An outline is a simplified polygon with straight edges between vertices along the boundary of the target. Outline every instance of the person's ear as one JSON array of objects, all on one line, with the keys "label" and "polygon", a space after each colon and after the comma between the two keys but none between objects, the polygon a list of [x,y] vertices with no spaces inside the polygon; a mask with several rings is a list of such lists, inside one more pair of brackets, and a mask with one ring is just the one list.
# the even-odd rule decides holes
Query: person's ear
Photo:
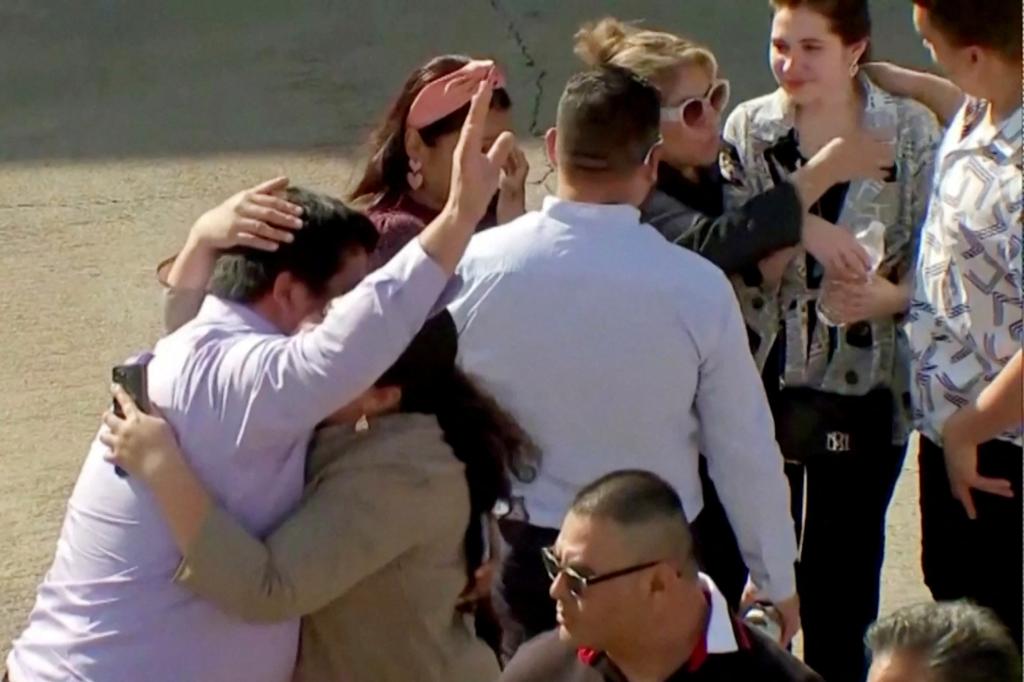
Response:
[{"label": "person's ear", "polygon": [[860,60],[867,50],[869,45],[869,40],[865,38],[853,44],[848,47],[849,53],[849,57],[851,65],[850,70],[852,76],[856,75],[859,68]]},{"label": "person's ear", "polygon": [[545,143],[547,158],[552,168],[558,168],[557,149],[557,129],[553,127],[548,129],[545,135]]},{"label": "person's ear", "polygon": [[658,170],[664,154],[664,143],[659,143],[652,149],[647,166],[648,166],[649,179],[653,187],[657,183],[658,177]]},{"label": "person's ear", "polygon": [[270,294],[271,298],[279,309],[290,313],[303,304],[304,299],[308,298],[308,289],[289,272],[285,271],[278,274],[274,279]]},{"label": "person's ear", "polygon": [[649,573],[643,585],[644,593],[644,598],[656,601],[661,600],[666,596],[671,594],[670,588],[672,584],[671,580],[672,576],[666,563],[662,563],[653,568]]}]

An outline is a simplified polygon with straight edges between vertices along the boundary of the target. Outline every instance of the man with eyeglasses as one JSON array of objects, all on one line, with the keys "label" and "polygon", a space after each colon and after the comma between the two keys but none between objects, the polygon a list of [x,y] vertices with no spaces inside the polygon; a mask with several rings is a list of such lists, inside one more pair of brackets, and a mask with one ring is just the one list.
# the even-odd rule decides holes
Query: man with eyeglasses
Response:
[{"label": "man with eyeglasses", "polygon": [[738,303],[725,275],[705,259],[671,244],[641,218],[639,207],[656,181],[661,148],[659,95],[651,84],[626,70],[606,66],[576,75],[568,83],[559,102],[556,128],[546,134],[548,155],[558,172],[557,195],[546,199],[541,210],[475,236],[458,271],[465,284],[450,308],[460,332],[460,365],[483,383],[534,439],[542,454],[536,477],[514,482],[512,513],[499,523],[506,546],[496,578],[495,606],[503,625],[503,654],[507,660],[522,642],[556,625],[540,548],[551,544],[576,492],[598,476],[627,466],[656,471],[680,492],[689,517],[696,519],[704,507],[697,455],[703,452],[756,587],[783,612],[787,642],[799,627],[794,568],[796,546],[782,464],[764,391],[751,354]]},{"label": "man with eyeglasses", "polygon": [[498,682],[618,682],[650,680],[670,682],[728,680],[732,682],[754,680],[759,682],[818,681],[822,679],[762,634],[736,619],[712,579],[699,572],[682,502],[670,485],[652,473],[634,470],[614,472],[587,486],[576,496],[554,545],[543,550],[544,563],[551,579],[550,594],[557,604],[557,629],[539,636],[521,648]]}]

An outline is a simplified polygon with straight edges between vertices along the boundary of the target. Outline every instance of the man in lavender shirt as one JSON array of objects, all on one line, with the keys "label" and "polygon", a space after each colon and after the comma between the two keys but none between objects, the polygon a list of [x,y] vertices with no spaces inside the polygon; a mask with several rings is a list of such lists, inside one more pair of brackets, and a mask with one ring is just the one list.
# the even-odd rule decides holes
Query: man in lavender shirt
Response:
[{"label": "man in lavender shirt", "polygon": [[[172,424],[193,467],[220,502],[254,533],[267,533],[299,500],[307,445],[316,423],[369,387],[400,354],[435,305],[497,187],[500,169],[514,141],[507,133],[482,155],[483,121],[490,104],[490,86],[485,82],[475,95],[454,156],[450,201],[437,219],[389,263],[342,297],[331,300],[365,271],[366,247],[376,240],[370,221],[334,199],[293,190],[286,196],[303,208],[304,224],[291,242],[265,254],[242,248],[218,263],[212,288],[197,317],[157,343],[148,370],[150,399]],[[11,682],[122,681],[282,682],[290,679],[297,649],[298,621],[265,625],[243,623],[172,583],[180,557],[150,493],[139,482],[119,477],[104,459],[105,447],[94,440],[71,498],[53,563],[40,588],[27,628],[15,642],[7,663]],[[321,325],[298,332],[299,326],[330,303]],[[179,258],[195,264],[201,246],[190,242]]]}]

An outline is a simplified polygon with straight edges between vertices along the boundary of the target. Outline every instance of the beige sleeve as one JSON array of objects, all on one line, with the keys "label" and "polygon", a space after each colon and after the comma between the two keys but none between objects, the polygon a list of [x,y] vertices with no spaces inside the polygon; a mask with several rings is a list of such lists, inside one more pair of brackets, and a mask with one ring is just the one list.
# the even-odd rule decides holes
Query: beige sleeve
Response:
[{"label": "beige sleeve", "polygon": [[193,319],[198,313],[207,293],[202,290],[194,289],[170,288],[163,290],[163,316],[165,332],[169,334]]},{"label": "beige sleeve", "polygon": [[188,549],[174,581],[225,610],[249,621],[274,621],[291,619],[315,612],[405,552],[451,526],[451,505],[445,504],[453,477],[423,481],[406,464],[348,468],[336,471],[308,490],[299,508],[263,541],[251,535],[225,511],[216,508],[206,519],[198,537]]},{"label": "beige sleeve", "polygon": [[165,334],[170,334],[195,317],[198,313],[206,294],[204,290],[173,287],[168,283],[168,275],[178,256],[177,254],[165,259],[158,264],[156,271],[157,281],[161,285],[162,307]]}]

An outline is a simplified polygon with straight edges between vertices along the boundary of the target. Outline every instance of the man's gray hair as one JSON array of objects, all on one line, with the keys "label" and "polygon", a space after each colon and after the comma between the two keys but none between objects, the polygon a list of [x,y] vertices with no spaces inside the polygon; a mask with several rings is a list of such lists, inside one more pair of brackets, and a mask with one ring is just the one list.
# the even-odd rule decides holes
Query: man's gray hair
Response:
[{"label": "man's gray hair", "polygon": [[916,653],[931,673],[935,682],[1020,682],[1022,672],[1020,655],[1008,631],[991,611],[966,601],[914,605],[900,609],[872,625],[867,634],[867,644],[873,656],[894,652]]}]

